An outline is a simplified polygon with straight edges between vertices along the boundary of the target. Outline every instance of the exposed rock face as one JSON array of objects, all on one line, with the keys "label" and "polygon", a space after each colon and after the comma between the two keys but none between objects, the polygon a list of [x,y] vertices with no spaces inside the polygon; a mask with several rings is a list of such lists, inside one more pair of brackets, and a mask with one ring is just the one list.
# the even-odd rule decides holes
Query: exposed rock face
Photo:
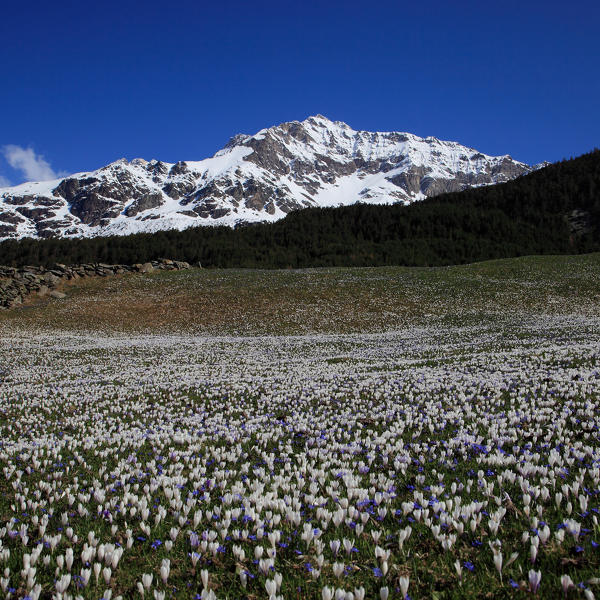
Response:
[{"label": "exposed rock face", "polygon": [[590,213],[581,209],[576,209],[569,213],[566,217],[571,233],[575,235],[581,235],[592,232],[593,228],[592,217]]},{"label": "exposed rock face", "polygon": [[507,181],[530,171],[532,167],[514,160],[510,156],[491,157],[456,143],[418,137],[408,133],[355,131],[345,124],[317,116],[301,122],[294,121],[260,131],[253,136],[238,134],[213,157],[199,162],[181,161],[174,164],[136,159],[130,162],[122,159],[92,173],[82,173],[52,182],[30,183],[0,190],[0,239],[26,237],[70,237],[124,234],[205,225],[226,225],[279,219],[291,211],[311,206],[333,206],[358,202],[381,203],[408,203],[441,193]]},{"label": "exposed rock face", "polygon": [[126,215],[132,217],[137,215],[138,213],[146,211],[150,209],[159,207],[163,203],[163,199],[161,193],[151,193],[141,196],[126,208],[125,213]]}]

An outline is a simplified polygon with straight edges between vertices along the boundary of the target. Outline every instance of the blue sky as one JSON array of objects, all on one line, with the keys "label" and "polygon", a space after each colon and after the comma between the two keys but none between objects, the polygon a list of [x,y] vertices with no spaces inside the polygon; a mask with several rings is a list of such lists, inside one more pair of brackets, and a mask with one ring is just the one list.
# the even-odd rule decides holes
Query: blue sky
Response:
[{"label": "blue sky", "polygon": [[121,157],[169,160],[198,160],[213,154],[238,132],[253,133],[264,127],[320,113],[333,120],[343,120],[356,129],[404,131],[458,141],[489,154],[506,154],[530,163],[575,156],[600,145],[600,43],[598,39],[599,3],[594,1],[450,2],[265,2],[261,1],[212,3],[183,0],[176,2],[57,2],[5,3],[0,20],[2,86],[0,99],[0,182],[16,184],[28,179],[95,169]]}]

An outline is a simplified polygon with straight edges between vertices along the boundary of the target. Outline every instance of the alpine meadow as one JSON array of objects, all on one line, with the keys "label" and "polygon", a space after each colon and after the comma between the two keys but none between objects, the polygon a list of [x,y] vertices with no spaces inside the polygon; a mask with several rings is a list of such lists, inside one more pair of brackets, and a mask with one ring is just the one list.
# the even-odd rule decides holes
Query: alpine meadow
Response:
[{"label": "alpine meadow", "polygon": [[584,2],[471,3],[338,2],[178,2],[34,3],[8,3],[0,20],[5,88],[0,96],[0,596],[8,600],[593,600],[600,597],[600,154],[598,5]]}]

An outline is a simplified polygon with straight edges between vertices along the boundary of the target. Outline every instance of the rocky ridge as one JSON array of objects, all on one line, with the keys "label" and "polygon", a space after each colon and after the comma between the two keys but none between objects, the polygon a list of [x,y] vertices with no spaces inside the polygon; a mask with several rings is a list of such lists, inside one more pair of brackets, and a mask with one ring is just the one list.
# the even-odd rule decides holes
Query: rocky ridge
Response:
[{"label": "rocky ridge", "polygon": [[124,265],[112,265],[100,263],[90,263],[72,266],[57,264],[50,268],[34,266],[27,266],[19,268],[0,266],[0,309],[6,309],[22,304],[26,298],[33,294],[43,297],[48,296],[58,299],[66,298],[66,294],[59,289],[64,282],[76,279],[91,277],[104,277],[112,275],[120,275],[133,272],[148,273],[155,270],[174,270],[189,269],[190,265],[186,262],[167,259],[159,259],[144,264]]},{"label": "rocky ridge", "polygon": [[432,137],[422,138],[409,133],[356,131],[344,123],[318,115],[301,122],[293,121],[263,130],[254,135],[238,135],[211,158],[199,161],[168,163],[157,160],[119,160],[96,171],[76,174],[59,180],[25,184],[0,190],[0,239],[64,237],[89,237],[185,228],[201,225],[233,225],[280,219],[291,211],[309,207],[337,206],[357,203],[409,203],[445,192],[459,191],[466,188],[504,182],[536,169],[506,156],[491,157],[455,142],[442,141]]}]

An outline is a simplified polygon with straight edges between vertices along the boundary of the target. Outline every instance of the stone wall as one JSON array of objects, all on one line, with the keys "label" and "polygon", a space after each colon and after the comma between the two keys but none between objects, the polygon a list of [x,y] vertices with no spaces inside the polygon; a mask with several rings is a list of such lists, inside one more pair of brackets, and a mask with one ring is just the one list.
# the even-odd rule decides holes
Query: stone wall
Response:
[{"label": "stone wall", "polygon": [[16,268],[0,266],[0,309],[7,309],[20,304],[31,294],[42,296],[48,295],[55,298],[64,298],[65,294],[58,289],[62,283],[70,280],[89,277],[102,277],[136,272],[147,273],[156,270],[174,270],[189,269],[190,265],[186,262],[166,259],[159,259],[145,264],[125,265],[111,265],[100,263],[91,263],[72,266],[57,264],[50,268],[31,266]]}]

